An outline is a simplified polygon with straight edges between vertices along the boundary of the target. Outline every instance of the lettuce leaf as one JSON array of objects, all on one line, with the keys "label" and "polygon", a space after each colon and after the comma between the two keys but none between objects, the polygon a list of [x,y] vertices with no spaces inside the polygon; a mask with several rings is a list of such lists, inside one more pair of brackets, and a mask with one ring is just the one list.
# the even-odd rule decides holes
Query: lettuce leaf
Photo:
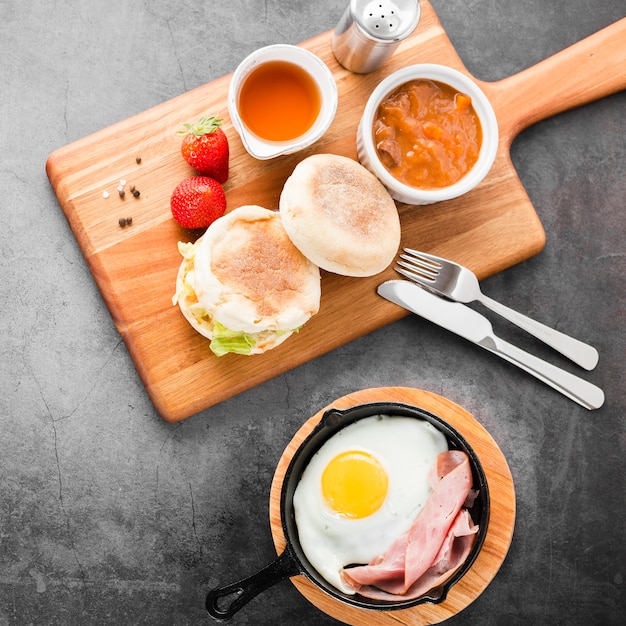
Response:
[{"label": "lettuce leaf", "polygon": [[292,331],[280,330],[269,330],[256,333],[247,333],[243,331],[237,331],[229,329],[218,322],[214,322],[212,333],[213,337],[209,346],[216,356],[222,356],[228,353],[232,353],[245,355],[249,355],[253,353],[253,349],[258,345],[263,346],[268,340],[272,342],[278,337],[295,332],[299,332],[300,326]]},{"label": "lettuce leaf", "polygon": [[210,343],[210,348],[217,357],[230,353],[249,355],[256,342],[253,334],[246,333],[242,331],[234,331],[227,328],[218,322],[215,322],[212,333],[213,337]]}]

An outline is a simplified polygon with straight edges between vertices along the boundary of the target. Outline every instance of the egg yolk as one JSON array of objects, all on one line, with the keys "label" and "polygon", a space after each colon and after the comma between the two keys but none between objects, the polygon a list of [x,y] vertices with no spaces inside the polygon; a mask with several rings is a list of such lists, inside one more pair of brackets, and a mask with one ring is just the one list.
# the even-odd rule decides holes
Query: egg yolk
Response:
[{"label": "egg yolk", "polygon": [[369,453],[362,451],[347,451],[338,455],[329,462],[321,476],[323,497],[331,509],[345,517],[355,519],[365,518],[378,510],[384,501],[388,490],[388,477],[381,463]]}]

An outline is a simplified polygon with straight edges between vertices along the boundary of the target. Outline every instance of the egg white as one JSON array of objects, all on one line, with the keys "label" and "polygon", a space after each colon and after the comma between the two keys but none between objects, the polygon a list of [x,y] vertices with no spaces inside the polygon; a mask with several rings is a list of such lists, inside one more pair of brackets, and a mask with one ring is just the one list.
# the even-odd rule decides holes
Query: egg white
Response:
[{"label": "egg white", "polygon": [[[429,474],[438,454],[448,449],[446,437],[428,422],[410,417],[396,416],[372,416],[358,421],[342,429],[327,441],[312,458],[303,473],[294,494],[293,501],[299,540],[306,557],[317,571],[331,584],[345,593],[352,595],[355,591],[343,583],[339,573],[348,564],[364,564],[386,551],[394,540],[408,530],[430,494]],[[383,465],[388,477],[388,489],[387,496],[381,507],[370,516],[359,519],[349,519],[333,511],[325,501],[322,491],[322,474],[330,461],[340,453],[353,450],[365,451],[375,457]]]}]

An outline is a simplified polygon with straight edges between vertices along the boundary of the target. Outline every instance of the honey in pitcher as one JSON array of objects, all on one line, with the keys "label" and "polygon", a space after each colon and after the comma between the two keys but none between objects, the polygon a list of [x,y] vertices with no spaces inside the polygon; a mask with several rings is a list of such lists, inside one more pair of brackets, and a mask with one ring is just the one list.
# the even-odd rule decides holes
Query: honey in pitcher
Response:
[{"label": "honey in pitcher", "polygon": [[263,63],[249,73],[240,90],[238,104],[240,117],[248,129],[263,139],[271,141],[286,141],[295,139],[308,131],[317,119],[321,106],[321,96],[320,91],[313,77],[305,70],[293,63],[275,60]]}]

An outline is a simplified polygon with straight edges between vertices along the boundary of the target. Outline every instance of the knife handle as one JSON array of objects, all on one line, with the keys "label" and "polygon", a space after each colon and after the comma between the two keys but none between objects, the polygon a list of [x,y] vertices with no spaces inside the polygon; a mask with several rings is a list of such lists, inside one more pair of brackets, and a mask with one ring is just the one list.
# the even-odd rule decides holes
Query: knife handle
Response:
[{"label": "knife handle", "polygon": [[592,370],[597,364],[599,357],[597,350],[592,346],[560,332],[507,307],[483,294],[478,300],[489,308],[535,337],[539,339],[587,370]]},{"label": "knife handle", "polygon": [[495,338],[495,348],[486,348],[494,352],[506,360],[514,364],[560,392],[566,396],[590,410],[599,408],[603,405],[605,397],[603,391],[595,385],[541,359],[499,338]]}]

